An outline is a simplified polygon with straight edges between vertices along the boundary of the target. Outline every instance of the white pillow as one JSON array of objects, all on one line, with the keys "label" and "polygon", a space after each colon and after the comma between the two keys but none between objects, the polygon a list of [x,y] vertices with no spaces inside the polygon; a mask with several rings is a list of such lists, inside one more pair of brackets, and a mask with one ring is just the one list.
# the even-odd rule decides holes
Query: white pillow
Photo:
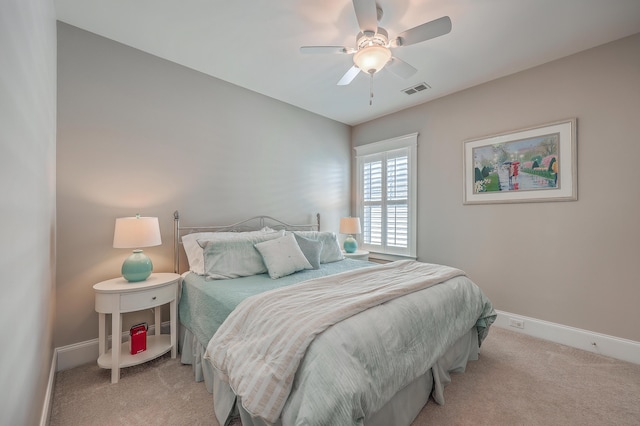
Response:
[{"label": "white pillow", "polygon": [[314,240],[322,241],[323,245],[320,257],[320,263],[329,263],[345,259],[341,249],[336,234],[328,231],[295,231],[296,234]]},{"label": "white pillow", "polygon": [[293,234],[288,234],[283,237],[255,244],[255,248],[259,251],[266,266],[271,279],[275,279],[286,276],[304,269],[314,269],[301,250]]},{"label": "white pillow", "polygon": [[223,241],[201,241],[204,245],[203,253],[204,255],[204,271],[207,277],[213,279],[229,279],[266,273],[267,269],[264,263],[261,255],[254,246],[257,243],[282,237],[280,233],[268,233],[243,239],[235,239]]},{"label": "white pillow", "polygon": [[224,241],[251,238],[251,237],[271,233],[283,233],[283,231],[276,231],[270,228],[266,227],[258,231],[240,232],[203,232],[188,234],[182,236],[183,247],[186,255],[190,270],[195,273],[200,275],[204,275],[204,261],[203,250],[204,244],[200,245],[198,241]]}]

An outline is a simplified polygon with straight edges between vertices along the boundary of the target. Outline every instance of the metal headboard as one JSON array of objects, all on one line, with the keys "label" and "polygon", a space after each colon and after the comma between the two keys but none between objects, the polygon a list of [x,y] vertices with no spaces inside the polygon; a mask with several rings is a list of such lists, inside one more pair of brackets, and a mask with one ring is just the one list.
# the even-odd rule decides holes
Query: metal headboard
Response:
[{"label": "metal headboard", "polygon": [[174,213],[174,273],[180,273],[180,255],[179,248],[182,243],[180,238],[184,235],[197,232],[243,232],[257,230],[261,229],[267,226],[273,229],[280,230],[282,229],[291,231],[300,230],[311,230],[320,231],[320,214],[316,213],[316,223],[302,224],[290,224],[269,216],[256,216],[233,224],[227,225],[197,226],[182,226],[180,223],[180,216],[177,209]]}]

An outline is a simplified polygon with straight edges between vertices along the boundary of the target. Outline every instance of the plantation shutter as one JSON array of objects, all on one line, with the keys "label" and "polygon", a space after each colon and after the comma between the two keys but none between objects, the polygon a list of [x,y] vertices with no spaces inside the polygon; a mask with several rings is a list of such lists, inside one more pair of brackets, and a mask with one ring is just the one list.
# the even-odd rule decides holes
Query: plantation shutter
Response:
[{"label": "plantation shutter", "polygon": [[406,148],[400,152],[390,155],[387,161],[387,242],[389,246],[406,249],[408,246],[408,191],[409,187],[408,178],[408,155]]},{"label": "plantation shutter", "polygon": [[383,187],[383,161],[380,155],[373,155],[364,163],[363,182],[364,199],[363,230],[363,238],[364,244],[382,247],[382,239],[383,225],[382,221]]}]

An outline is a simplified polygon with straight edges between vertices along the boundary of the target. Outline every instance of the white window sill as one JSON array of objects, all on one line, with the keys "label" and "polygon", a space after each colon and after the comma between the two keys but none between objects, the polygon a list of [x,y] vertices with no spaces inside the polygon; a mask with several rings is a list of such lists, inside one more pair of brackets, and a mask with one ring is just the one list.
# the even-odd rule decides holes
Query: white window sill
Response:
[{"label": "white window sill", "polygon": [[418,258],[414,256],[399,255],[384,253],[379,253],[371,251],[369,255],[369,260],[375,261],[376,260],[380,260],[389,262],[399,260],[415,260]]}]

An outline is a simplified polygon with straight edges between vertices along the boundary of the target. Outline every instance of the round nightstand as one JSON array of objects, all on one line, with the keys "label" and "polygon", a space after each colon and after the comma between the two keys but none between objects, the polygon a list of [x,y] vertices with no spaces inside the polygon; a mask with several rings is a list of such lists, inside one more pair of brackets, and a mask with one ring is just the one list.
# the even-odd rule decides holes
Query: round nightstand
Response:
[{"label": "round nightstand", "polygon": [[[109,280],[98,283],[93,286],[95,293],[95,309],[99,314],[99,352],[98,365],[103,368],[112,370],[111,383],[118,383],[120,376],[120,368],[131,366],[143,363],[170,351],[172,358],[176,358],[177,316],[177,305],[180,275],[172,273],[154,273],[147,280],[139,282],[129,282],[122,277]],[[161,322],[160,317],[160,309],[155,309],[155,335],[147,337],[147,349],[143,352],[134,355],[130,354],[128,344],[122,345],[121,341],[122,325],[122,314],[161,306],[166,303],[170,303],[170,335],[160,335]],[[112,314],[112,348],[107,350],[106,314]]]},{"label": "round nightstand", "polygon": [[343,255],[347,258],[358,260],[363,260],[367,261],[369,256],[369,251],[357,249],[354,253],[347,253],[343,251]]}]

